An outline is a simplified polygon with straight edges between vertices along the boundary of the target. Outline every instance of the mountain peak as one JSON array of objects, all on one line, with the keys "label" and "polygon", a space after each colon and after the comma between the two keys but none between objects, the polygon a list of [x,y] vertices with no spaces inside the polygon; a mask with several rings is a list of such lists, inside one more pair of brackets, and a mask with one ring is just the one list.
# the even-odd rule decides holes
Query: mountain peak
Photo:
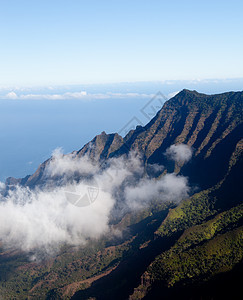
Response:
[{"label": "mountain peak", "polygon": [[195,90],[184,89],[181,91],[172,98],[172,99],[177,98],[175,99],[187,97],[193,98],[191,97],[206,97],[210,96],[202,93],[199,93],[199,92]]},{"label": "mountain peak", "polygon": [[195,90],[184,89],[181,91],[185,93],[183,94],[193,95],[197,96],[204,95],[206,94],[199,93],[199,92]]}]

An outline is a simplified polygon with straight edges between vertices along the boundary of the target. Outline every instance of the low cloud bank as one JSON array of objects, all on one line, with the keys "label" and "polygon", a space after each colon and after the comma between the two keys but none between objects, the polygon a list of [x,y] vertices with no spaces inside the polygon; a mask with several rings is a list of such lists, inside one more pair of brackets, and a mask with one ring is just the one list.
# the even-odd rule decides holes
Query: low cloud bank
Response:
[{"label": "low cloud bank", "polygon": [[[134,211],[147,207],[153,200],[166,201],[173,201],[177,203],[188,196],[189,190],[187,178],[173,174],[168,174],[157,180],[152,179],[145,175],[144,165],[138,154],[132,153],[127,157],[114,158],[107,161],[106,165],[100,166],[86,156],[79,158],[74,154],[63,155],[60,150],[56,150],[45,171],[46,178],[52,179],[58,176],[62,178],[62,185],[49,186],[45,188],[32,190],[28,188],[18,186],[4,197],[0,197],[0,241],[7,247],[13,247],[28,251],[33,251],[41,249],[48,253],[55,252],[58,247],[66,243],[73,245],[85,244],[90,239],[96,239],[105,234],[111,234],[111,229],[109,222],[113,213],[120,214],[125,211]],[[75,172],[82,179],[69,181]],[[118,204],[119,210],[114,209]],[[155,168],[160,169],[156,164]]]},{"label": "low cloud bank", "polygon": [[[48,252],[51,252],[58,246],[65,243],[74,244],[84,244],[87,239],[92,238],[97,238],[108,230],[108,218],[109,212],[113,205],[113,200],[109,194],[101,190],[99,194],[99,201],[95,201],[92,205],[82,208],[82,211],[75,206],[68,202],[65,196],[64,189],[57,189],[50,192],[46,191],[31,191],[25,188],[18,188],[9,194],[5,202],[1,204],[0,211],[0,237],[4,244],[10,247],[16,247],[28,251],[40,248]],[[83,192],[85,186],[81,183],[77,187],[78,192]]]}]

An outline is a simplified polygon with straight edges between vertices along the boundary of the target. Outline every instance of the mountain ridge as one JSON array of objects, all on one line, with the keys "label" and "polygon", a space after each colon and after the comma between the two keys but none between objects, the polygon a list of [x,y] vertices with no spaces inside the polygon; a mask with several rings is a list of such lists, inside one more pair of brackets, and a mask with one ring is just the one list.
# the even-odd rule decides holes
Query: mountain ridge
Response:
[{"label": "mountain ridge", "polygon": [[[99,161],[129,153],[131,151],[138,151],[143,157],[145,163],[164,165],[166,169],[180,173],[185,176],[192,178],[194,183],[203,182],[202,188],[206,187],[204,181],[207,180],[208,173],[208,169],[211,168],[210,157],[213,151],[217,150],[229,134],[234,135],[235,142],[229,150],[228,156],[224,158],[228,161],[241,137],[242,128],[242,92],[229,92],[221,94],[211,95],[201,94],[195,91],[190,91],[185,89],[169,100],[166,101],[162,109],[143,127],[140,126],[134,130],[131,130],[123,139],[118,133],[107,134],[104,132],[94,138],[79,150],[73,152],[79,157],[87,155],[92,159]],[[181,143],[186,144],[192,148],[197,149],[194,153],[194,159],[198,157],[203,160],[203,164],[198,163],[196,159],[194,169],[201,168],[205,169],[201,177],[189,170],[191,164],[184,166],[173,165],[163,154],[170,145]],[[50,159],[41,164],[35,173],[22,179],[7,178],[6,184],[17,183],[31,187],[41,182],[44,170]],[[221,165],[218,158],[218,168]],[[214,172],[213,176],[219,180]],[[234,111],[234,117],[232,117],[232,111]],[[221,175],[226,171],[222,170]],[[216,152],[215,156],[219,156]]]}]

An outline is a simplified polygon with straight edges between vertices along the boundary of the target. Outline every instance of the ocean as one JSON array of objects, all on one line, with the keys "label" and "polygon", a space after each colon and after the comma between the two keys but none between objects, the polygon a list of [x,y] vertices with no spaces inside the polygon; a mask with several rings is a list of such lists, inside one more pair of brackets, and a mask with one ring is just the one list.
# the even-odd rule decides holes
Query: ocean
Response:
[{"label": "ocean", "polygon": [[132,127],[137,123],[149,121],[144,120],[140,110],[150,99],[146,98],[136,99],[132,98],[120,99],[113,98],[114,99],[78,100],[18,100],[0,100],[0,181],[4,182],[6,178],[10,176],[18,178],[31,174],[37,169],[38,165],[51,156],[52,151],[59,147],[63,148],[64,154],[81,148],[96,135],[104,131],[107,133],[119,132],[124,133],[124,127],[132,119]]}]

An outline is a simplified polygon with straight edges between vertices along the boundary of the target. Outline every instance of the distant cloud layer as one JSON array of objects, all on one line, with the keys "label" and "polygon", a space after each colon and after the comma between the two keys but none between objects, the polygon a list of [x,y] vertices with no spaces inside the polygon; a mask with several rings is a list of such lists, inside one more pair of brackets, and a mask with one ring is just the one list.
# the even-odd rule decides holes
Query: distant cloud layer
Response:
[{"label": "distant cloud layer", "polygon": [[0,96],[0,99],[25,100],[65,100],[76,99],[85,100],[93,99],[126,98],[150,98],[154,96],[154,94],[136,93],[116,93],[112,92],[100,93],[89,93],[86,91],[74,92],[56,93],[52,94],[44,93],[28,93],[30,94],[15,92],[16,91],[11,91],[6,94]]},{"label": "distant cloud layer", "polygon": [[173,97],[181,90],[185,88],[193,90],[198,90],[204,93],[218,93],[223,92],[226,90],[241,90],[243,79],[241,78],[228,78],[224,79],[202,79],[180,80],[171,80],[136,82],[122,82],[114,84],[75,84],[48,86],[17,86],[8,86],[0,85],[0,99],[31,99],[35,100],[40,99],[57,100],[80,99],[95,99],[118,98],[125,98],[127,97],[134,98],[138,97],[143,98],[151,98],[160,91],[169,98]]}]

